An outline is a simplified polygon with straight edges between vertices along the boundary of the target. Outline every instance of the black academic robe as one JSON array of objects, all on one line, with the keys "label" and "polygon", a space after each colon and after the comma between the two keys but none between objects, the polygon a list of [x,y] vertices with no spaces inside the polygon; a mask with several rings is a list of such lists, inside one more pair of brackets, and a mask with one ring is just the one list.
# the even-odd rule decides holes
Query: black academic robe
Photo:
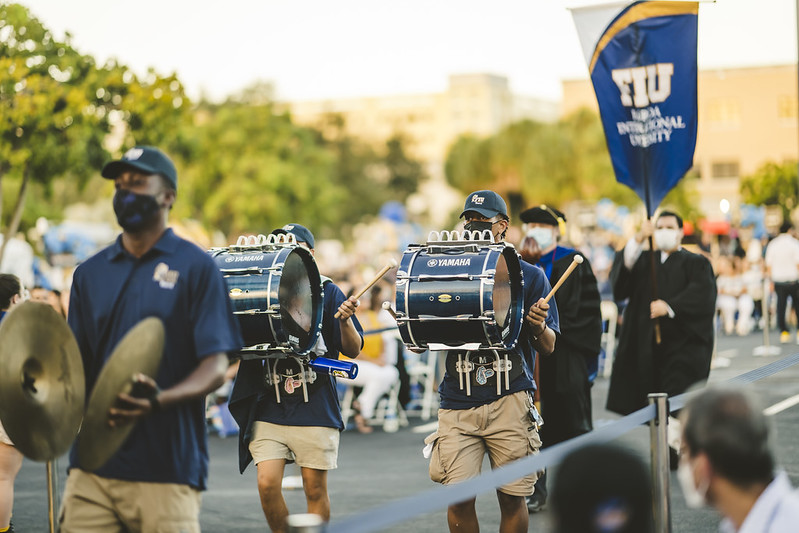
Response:
[{"label": "black academic robe", "polygon": [[674,318],[660,317],[661,343],[656,345],[654,337],[654,322],[650,317],[650,304],[653,299],[650,251],[643,251],[631,270],[624,267],[623,250],[616,254],[611,274],[614,298],[619,301],[630,298],[624,313],[620,331],[620,337],[613,365],[607,404],[609,410],[625,415],[646,406],[648,393],[664,392],[671,396],[684,392],[693,384],[706,380],[709,373],[714,337],[713,321],[715,313],[716,283],[710,262],[703,256],[682,249],[673,253],[661,264],[661,251],[655,251],[655,265],[657,284],[657,294],[655,298],[664,300],[674,312]]},{"label": "black academic robe", "polygon": [[[551,355],[539,356],[541,404],[544,421],[540,434],[544,446],[551,446],[592,430],[591,389],[588,367],[590,359],[596,361],[601,349],[602,322],[600,308],[600,299],[597,282],[589,261],[585,257],[583,263],[577,267],[558,290],[554,296],[559,311],[561,332],[556,335],[555,349]],[[549,278],[552,286],[556,284],[578,253],[572,249],[557,247]],[[546,264],[541,265],[546,270]]]}]

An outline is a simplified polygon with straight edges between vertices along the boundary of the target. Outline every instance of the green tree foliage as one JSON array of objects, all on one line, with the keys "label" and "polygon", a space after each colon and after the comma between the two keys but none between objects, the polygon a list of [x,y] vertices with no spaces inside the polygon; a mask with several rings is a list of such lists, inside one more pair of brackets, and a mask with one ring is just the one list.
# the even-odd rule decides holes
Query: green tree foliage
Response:
[{"label": "green tree foliage", "polygon": [[345,195],[331,184],[334,171],[334,157],[322,144],[320,136],[315,131],[293,125],[288,115],[275,113],[271,105],[249,105],[230,102],[220,106],[204,105],[198,111],[191,144],[194,148],[185,164],[179,188],[179,201],[175,205],[176,215],[194,218],[219,229],[229,236],[246,233],[268,233],[273,229],[292,221],[318,225],[328,224],[335,216],[335,211],[343,208]]},{"label": "green tree foliage", "polygon": [[47,185],[54,176],[70,172],[78,180],[85,180],[91,168],[102,160],[103,117],[91,112],[91,98],[81,86],[94,68],[93,60],[78,53],[66,42],[57,42],[48,30],[21,5],[0,5],[0,72],[4,73],[0,81],[0,180],[12,182],[16,189],[16,197],[0,205],[13,205],[12,213],[1,217],[6,242],[9,235],[15,233],[21,221],[30,181]]},{"label": "green tree foliage", "polygon": [[784,220],[788,220],[791,212],[797,205],[799,198],[799,183],[796,161],[787,161],[780,164],[773,162],[768,162],[759,167],[755,173],[742,179],[740,189],[743,201],[748,204],[759,205],[778,205],[782,210]]},{"label": "green tree foliage", "polygon": [[448,155],[445,168],[447,178],[451,184],[465,193],[474,189],[491,188],[505,195],[510,201],[511,211],[516,212],[534,203],[548,203],[561,206],[573,200],[594,201],[604,197],[623,205],[636,206],[640,201],[630,189],[616,182],[606,145],[601,122],[595,112],[581,110],[555,123],[549,124],[526,121],[510,124],[495,135],[485,139],[478,139],[472,136],[462,136],[453,145]]},{"label": "green tree foliage", "polygon": [[[0,214],[0,223],[6,237],[16,232],[19,225],[30,225],[38,216],[62,210],[65,200],[73,199],[89,179],[97,177],[101,165],[111,157],[103,146],[113,128],[121,138],[123,148],[134,143],[168,145],[166,149],[181,147],[181,126],[188,104],[182,86],[174,76],[162,78],[151,72],[141,81],[126,67],[113,62],[99,67],[91,56],[83,55],[72,47],[68,34],[62,43],[20,4],[0,4],[0,112],[0,192],[16,191],[16,197],[0,202],[0,208],[13,206],[11,214]],[[34,192],[33,210],[24,211],[29,189]]]},{"label": "green tree foliage", "polygon": [[225,233],[230,238],[247,233],[266,233],[289,222],[298,222],[308,226],[319,237],[342,237],[349,227],[369,215],[375,215],[384,201],[391,199],[403,200],[415,190],[423,174],[420,163],[407,156],[403,140],[398,136],[386,142],[385,153],[380,153],[361,141],[346,134],[343,120],[337,115],[328,116],[321,130],[295,125],[289,114],[278,112],[273,105],[259,97],[255,103],[238,97],[221,105],[202,104],[197,111],[190,144],[194,149],[187,158],[179,192],[181,199],[175,206],[175,216],[194,218]]}]

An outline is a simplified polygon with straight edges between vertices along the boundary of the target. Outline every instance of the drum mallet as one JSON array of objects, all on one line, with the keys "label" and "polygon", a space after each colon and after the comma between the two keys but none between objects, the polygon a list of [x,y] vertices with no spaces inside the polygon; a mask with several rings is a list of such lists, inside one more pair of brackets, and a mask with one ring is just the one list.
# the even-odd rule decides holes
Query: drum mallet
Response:
[{"label": "drum mallet", "polygon": [[555,293],[570,275],[574,270],[577,266],[583,262],[583,257],[580,255],[575,255],[572,262],[551,290],[544,299],[544,303],[546,303],[553,297]]},{"label": "drum mallet", "polygon": [[[354,295],[357,300],[368,290],[384,276],[388,271],[399,266],[396,260],[392,258],[390,262],[384,266],[368,284],[357,293]],[[334,316],[337,320],[340,316],[340,313],[337,311]]]},{"label": "drum mallet", "polygon": [[391,316],[396,320],[397,316],[389,301],[384,301],[382,304],[382,309],[388,311]]}]

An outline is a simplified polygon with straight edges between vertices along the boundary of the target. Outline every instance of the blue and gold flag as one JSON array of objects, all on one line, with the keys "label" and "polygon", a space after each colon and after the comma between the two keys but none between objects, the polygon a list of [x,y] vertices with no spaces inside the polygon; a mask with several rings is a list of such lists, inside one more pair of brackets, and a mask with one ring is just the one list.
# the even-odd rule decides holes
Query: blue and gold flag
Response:
[{"label": "blue and gold flag", "polygon": [[632,188],[646,205],[648,215],[652,216],[662,200],[692,166],[697,133],[697,2],[641,1],[637,2],[572,9],[573,14],[596,94],[607,143],[617,181]]}]

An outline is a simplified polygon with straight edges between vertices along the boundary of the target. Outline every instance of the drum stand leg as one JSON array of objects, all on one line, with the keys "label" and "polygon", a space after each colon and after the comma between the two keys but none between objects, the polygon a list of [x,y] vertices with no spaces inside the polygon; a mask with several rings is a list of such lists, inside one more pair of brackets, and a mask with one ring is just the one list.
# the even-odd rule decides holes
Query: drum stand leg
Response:
[{"label": "drum stand leg", "polygon": [[58,510],[58,486],[57,463],[57,459],[46,462],[47,485],[49,533],[55,533],[57,524],[56,517]]},{"label": "drum stand leg", "polygon": [[462,354],[458,353],[458,366],[457,366],[459,381],[459,390],[463,390],[463,372],[461,371],[463,368],[463,361]]},{"label": "drum stand leg", "polygon": [[294,357],[294,359],[297,363],[300,370],[300,374],[302,385],[304,402],[308,403],[309,400],[308,396],[307,379],[307,371],[309,367],[304,363],[304,361],[297,357]]},{"label": "drum stand leg", "polygon": [[[267,357],[266,362],[267,373],[269,374],[270,378],[273,382],[275,390],[276,396],[276,401],[278,404],[281,403],[281,397],[279,385],[279,380],[277,375],[273,372],[273,368],[270,361]],[[275,369],[276,367],[276,361],[275,363]]]},{"label": "drum stand leg", "polygon": [[472,368],[471,361],[471,352],[467,352],[465,360],[467,368],[466,377],[466,392],[467,396],[471,396],[471,372]]}]

